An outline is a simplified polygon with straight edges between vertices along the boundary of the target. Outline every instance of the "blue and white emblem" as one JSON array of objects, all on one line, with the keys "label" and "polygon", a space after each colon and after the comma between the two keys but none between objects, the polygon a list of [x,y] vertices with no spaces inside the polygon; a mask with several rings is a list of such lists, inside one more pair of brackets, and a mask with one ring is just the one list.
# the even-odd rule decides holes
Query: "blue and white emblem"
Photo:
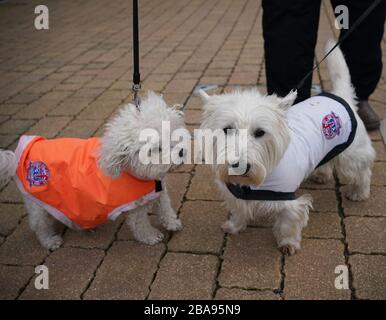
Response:
[{"label": "blue and white emblem", "polygon": [[47,184],[49,179],[50,172],[47,166],[44,162],[40,161],[36,161],[34,162],[30,161],[28,166],[27,173],[27,179],[31,187],[32,186],[43,186]]},{"label": "blue and white emblem", "polygon": [[331,111],[331,113],[325,116],[322,121],[322,128],[324,136],[329,140],[332,139],[338,135],[340,135],[342,125],[341,122],[340,118],[335,113]]}]

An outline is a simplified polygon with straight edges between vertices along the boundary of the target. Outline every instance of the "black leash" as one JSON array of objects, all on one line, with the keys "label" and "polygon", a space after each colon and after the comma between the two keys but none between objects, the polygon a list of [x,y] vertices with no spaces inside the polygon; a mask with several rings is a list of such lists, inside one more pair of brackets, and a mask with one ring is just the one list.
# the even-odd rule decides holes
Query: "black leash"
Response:
[{"label": "black leash", "polygon": [[375,0],[363,13],[353,24],[352,26],[339,40],[326,54],[315,66],[312,70],[307,73],[304,77],[298,84],[296,87],[296,90],[300,89],[304,84],[308,77],[313,74],[314,70],[318,68],[319,66],[332,52],[334,50],[356,29],[362,22],[376,7],[382,0]]},{"label": "black leash", "polygon": [[138,0],[133,0],[133,27],[132,25],[133,31],[133,83],[132,87],[133,95],[133,100],[137,108],[139,108],[140,102],[139,92],[141,88],[141,82],[139,60],[139,19]]}]

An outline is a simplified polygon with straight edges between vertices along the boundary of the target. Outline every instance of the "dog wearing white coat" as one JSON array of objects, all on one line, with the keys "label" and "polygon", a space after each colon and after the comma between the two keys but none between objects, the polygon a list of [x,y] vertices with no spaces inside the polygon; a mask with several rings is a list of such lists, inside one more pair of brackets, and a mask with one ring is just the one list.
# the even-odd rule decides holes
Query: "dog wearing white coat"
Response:
[{"label": "dog wearing white coat", "polygon": [[[273,232],[280,250],[285,254],[291,255],[300,249],[302,227],[307,226],[309,211],[312,207],[312,197],[308,193],[296,198],[295,192],[303,181],[310,176],[318,183],[326,183],[333,178],[333,171],[335,167],[339,175],[347,180],[345,196],[352,201],[362,201],[368,199],[370,195],[371,170],[375,157],[375,152],[362,121],[357,114],[355,91],[351,84],[349,71],[340,48],[336,48],[327,59],[328,67],[333,87],[332,92],[320,94],[295,105],[293,103],[297,95],[295,90],[283,98],[273,95],[261,95],[257,89],[241,90],[210,96],[202,90],[198,91],[204,103],[204,111],[201,129],[223,130],[226,136],[239,135],[242,130],[246,131],[246,141],[244,149],[239,150],[239,158],[226,159],[225,163],[213,165],[218,186],[230,212],[230,218],[221,226],[224,232],[234,234],[244,230],[252,219],[263,216],[273,219]],[[243,162],[244,168],[242,174],[234,175],[230,169],[239,167]],[[326,47],[326,52],[335,44],[335,40],[328,40]],[[221,148],[218,152],[226,153],[225,147]],[[212,148],[218,147],[214,142]]]}]

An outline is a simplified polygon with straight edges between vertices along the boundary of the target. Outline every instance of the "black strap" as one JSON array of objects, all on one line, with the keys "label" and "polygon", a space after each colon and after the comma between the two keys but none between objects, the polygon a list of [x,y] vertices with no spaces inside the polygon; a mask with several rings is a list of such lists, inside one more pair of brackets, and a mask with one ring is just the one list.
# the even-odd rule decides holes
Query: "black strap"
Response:
[{"label": "black strap", "polygon": [[138,110],[140,110],[140,101],[139,92],[141,88],[141,82],[139,62],[139,19],[138,4],[138,0],[133,0],[133,83],[132,87],[133,95],[133,100],[135,105]]},{"label": "black strap", "polygon": [[296,87],[297,90],[301,88],[304,84],[304,83],[310,75],[312,75],[313,71],[318,68],[318,67],[332,52],[334,50],[356,29],[362,22],[376,7],[382,0],[374,0],[374,1],[363,13],[353,24],[352,26],[346,33],[341,36],[339,40],[326,54],[315,66],[312,70],[308,72],[298,84]]},{"label": "black strap", "polygon": [[133,31],[133,81],[134,85],[139,85],[141,81],[140,77],[139,64],[139,21],[138,4],[138,0],[133,0],[133,27],[132,25]]}]

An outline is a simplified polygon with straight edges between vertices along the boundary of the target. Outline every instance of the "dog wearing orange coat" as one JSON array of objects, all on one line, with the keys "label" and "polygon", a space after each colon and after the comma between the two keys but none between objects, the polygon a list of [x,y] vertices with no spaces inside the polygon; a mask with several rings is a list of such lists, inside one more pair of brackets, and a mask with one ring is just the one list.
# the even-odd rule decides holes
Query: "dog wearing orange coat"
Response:
[{"label": "dog wearing orange coat", "polygon": [[[52,250],[59,248],[64,242],[55,225],[60,222],[70,228],[78,230],[91,229],[116,218],[123,212],[130,211],[126,220],[136,240],[151,245],[158,243],[163,239],[163,233],[150,223],[148,213],[152,210],[157,214],[162,225],[169,231],[177,231],[183,227],[171,205],[166,187],[165,178],[166,173],[175,166],[174,162],[158,164],[141,159],[141,152],[145,149],[154,156],[155,152],[161,158],[163,153],[169,152],[164,145],[171,149],[177,146],[172,142],[163,144],[162,123],[168,121],[172,133],[176,129],[185,130],[183,113],[175,108],[168,107],[162,97],[150,91],[138,109],[132,104],[125,105],[112,120],[108,121],[103,138],[78,139],[74,138],[45,139],[39,136],[22,136],[15,152],[0,150],[0,185],[5,185],[12,177],[23,196],[30,226],[43,247]],[[157,133],[160,139],[152,144],[139,139],[140,133],[149,129]],[[186,153],[182,148],[177,153],[183,162]]]}]

